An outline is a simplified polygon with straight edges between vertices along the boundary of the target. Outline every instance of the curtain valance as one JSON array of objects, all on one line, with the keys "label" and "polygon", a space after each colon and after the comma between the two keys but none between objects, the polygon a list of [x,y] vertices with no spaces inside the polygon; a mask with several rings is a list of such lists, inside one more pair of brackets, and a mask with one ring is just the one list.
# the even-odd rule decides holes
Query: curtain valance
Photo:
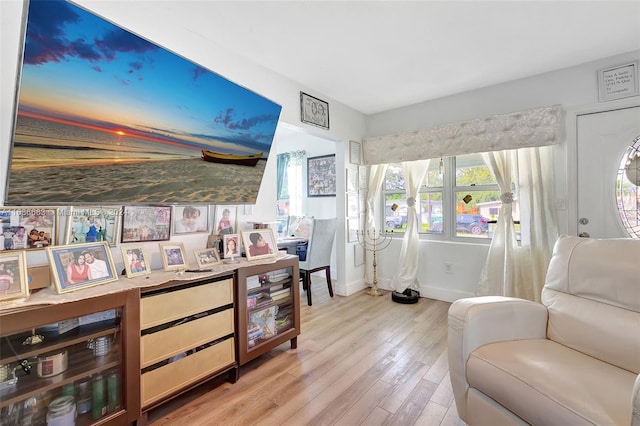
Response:
[{"label": "curtain valance", "polygon": [[462,122],[444,124],[432,128],[389,135],[363,138],[363,156],[365,164],[383,164],[484,152],[559,144],[564,136],[563,110],[560,105],[552,106],[470,120]]}]

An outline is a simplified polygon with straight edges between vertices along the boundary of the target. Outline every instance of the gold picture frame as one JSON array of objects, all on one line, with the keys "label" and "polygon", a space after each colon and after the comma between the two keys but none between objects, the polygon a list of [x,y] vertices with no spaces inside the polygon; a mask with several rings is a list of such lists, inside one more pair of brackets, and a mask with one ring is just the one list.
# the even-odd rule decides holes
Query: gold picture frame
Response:
[{"label": "gold picture frame", "polygon": [[126,274],[129,279],[138,276],[151,274],[151,265],[150,258],[146,253],[142,245],[131,244],[120,246],[123,258]]},{"label": "gold picture frame", "polygon": [[274,231],[270,227],[265,229],[256,229],[248,231],[241,231],[243,244],[245,248],[246,257],[248,261],[276,257],[278,253],[277,240]]},{"label": "gold picture frame", "polygon": [[159,243],[160,253],[164,270],[167,271],[175,271],[187,269],[188,265],[185,248],[183,243],[171,242]]},{"label": "gold picture frame", "polygon": [[115,268],[108,242],[100,242],[66,245],[46,248],[48,258],[57,292],[61,294],[108,283],[118,280],[118,273]]},{"label": "gold picture frame", "polygon": [[194,252],[197,264],[199,269],[205,269],[218,264],[222,263],[218,250],[215,248],[207,248],[209,249],[195,250]]},{"label": "gold picture frame", "polygon": [[29,296],[27,263],[26,260],[26,253],[23,251],[18,251],[14,252],[0,252],[0,301],[11,300],[25,298]]}]

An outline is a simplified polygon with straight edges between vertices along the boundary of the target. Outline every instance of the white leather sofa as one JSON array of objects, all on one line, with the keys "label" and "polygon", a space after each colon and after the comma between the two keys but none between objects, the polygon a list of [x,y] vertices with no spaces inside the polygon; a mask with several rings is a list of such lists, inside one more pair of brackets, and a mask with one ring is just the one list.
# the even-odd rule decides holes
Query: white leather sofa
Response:
[{"label": "white leather sofa", "polygon": [[506,297],[478,297],[461,299],[453,303],[449,311],[448,352],[451,382],[459,417],[470,425],[502,425],[521,424],[544,425],[640,425],[640,240],[626,239],[600,240],[563,236],[556,242],[547,273],[541,303]]}]

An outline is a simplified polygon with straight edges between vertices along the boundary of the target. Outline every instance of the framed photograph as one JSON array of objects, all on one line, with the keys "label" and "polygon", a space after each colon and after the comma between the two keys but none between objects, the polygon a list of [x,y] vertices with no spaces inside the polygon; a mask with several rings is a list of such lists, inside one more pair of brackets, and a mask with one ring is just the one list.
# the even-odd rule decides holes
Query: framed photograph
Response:
[{"label": "framed photograph", "polygon": [[173,234],[177,235],[181,234],[200,233],[209,232],[209,206],[202,206],[193,205],[189,206],[174,206],[173,217]]},{"label": "framed photograph", "polygon": [[218,235],[231,234],[236,233],[237,207],[235,206],[221,205],[217,205],[215,211],[215,218],[214,223],[215,229]]},{"label": "framed photograph", "polygon": [[90,242],[106,241],[112,247],[116,245],[119,239],[121,225],[120,221],[123,213],[123,206],[112,206],[90,207],[71,207],[65,211],[64,215],[68,216],[65,232],[64,244],[66,245]]},{"label": "framed photograph", "polygon": [[123,243],[132,242],[155,241],[160,241],[169,240],[170,236],[171,214],[171,206],[125,206],[123,211],[121,241]]},{"label": "framed photograph", "polygon": [[303,92],[300,92],[301,118],[302,122],[320,127],[329,130],[329,107],[328,103]]},{"label": "framed photograph", "polygon": [[221,263],[220,257],[217,249],[213,248],[208,248],[210,249],[196,250],[194,252],[195,256],[199,269],[204,269],[217,264]]},{"label": "framed photograph", "polygon": [[365,166],[359,166],[358,169],[358,177],[359,185],[358,185],[360,189],[366,189],[368,186],[368,180],[367,167]]},{"label": "framed photograph", "polygon": [[278,252],[276,235],[270,227],[266,229],[259,229],[247,231],[242,231],[242,239],[246,254],[247,260],[256,260],[265,258],[276,257]]},{"label": "framed photograph", "polygon": [[30,250],[41,249],[58,244],[58,238],[57,240],[59,208],[38,207],[10,207],[0,206],[0,223],[2,227],[2,232],[0,235],[0,248],[4,250]]},{"label": "framed photograph", "polygon": [[349,141],[349,162],[353,164],[357,164],[357,165],[361,164],[361,146],[359,142],[351,141]]},{"label": "framed photograph", "polygon": [[639,62],[635,61],[611,67],[602,69],[598,71],[598,78],[599,100],[601,102],[636,96],[640,94],[639,83],[638,68]]},{"label": "framed photograph", "polygon": [[58,293],[65,293],[118,280],[118,274],[115,269],[108,242],[98,242],[59,246],[46,248],[50,266],[52,271],[55,285]]},{"label": "framed photograph", "polygon": [[10,300],[14,299],[25,298],[29,296],[28,280],[28,276],[26,260],[26,253],[23,251],[15,252],[0,252],[0,301]]},{"label": "framed photograph", "polygon": [[359,220],[357,219],[347,219],[347,241],[350,242],[357,242],[358,240],[357,236],[357,232],[359,228]]},{"label": "framed photograph", "polygon": [[121,249],[127,277],[130,278],[142,275],[147,275],[151,273],[151,260],[144,250],[142,245],[137,245],[132,244],[128,245],[120,245]]},{"label": "framed photograph", "polygon": [[348,192],[347,195],[347,201],[346,199],[348,217],[357,217],[359,212],[359,192]]},{"label": "framed photograph", "polygon": [[162,259],[164,270],[168,271],[186,269],[188,266],[184,244],[180,243],[168,242],[168,243],[159,243],[160,251],[160,255]]},{"label": "framed photograph", "polygon": [[358,191],[358,166],[352,165],[348,165],[345,171],[346,173],[346,177],[347,189],[346,187],[347,192]]},{"label": "framed photograph", "polygon": [[307,187],[308,197],[332,196],[336,196],[336,177],[335,154],[315,157],[311,157],[307,159]]},{"label": "framed photograph", "polygon": [[225,259],[237,257],[241,257],[241,243],[239,234],[225,234],[223,237],[223,256]]}]

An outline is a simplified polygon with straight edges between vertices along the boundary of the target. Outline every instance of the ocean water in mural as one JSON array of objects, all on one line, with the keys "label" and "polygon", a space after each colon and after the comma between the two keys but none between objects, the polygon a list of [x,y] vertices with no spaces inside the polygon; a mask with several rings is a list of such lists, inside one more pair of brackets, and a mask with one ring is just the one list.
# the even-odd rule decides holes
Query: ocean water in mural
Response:
[{"label": "ocean water in mural", "polygon": [[[29,3],[25,43],[6,199],[7,204],[154,203],[255,203],[279,117],[281,107],[269,100],[72,4],[62,1],[33,1]],[[250,155],[261,152],[263,159],[254,167],[201,161],[202,149],[231,154]]]}]

